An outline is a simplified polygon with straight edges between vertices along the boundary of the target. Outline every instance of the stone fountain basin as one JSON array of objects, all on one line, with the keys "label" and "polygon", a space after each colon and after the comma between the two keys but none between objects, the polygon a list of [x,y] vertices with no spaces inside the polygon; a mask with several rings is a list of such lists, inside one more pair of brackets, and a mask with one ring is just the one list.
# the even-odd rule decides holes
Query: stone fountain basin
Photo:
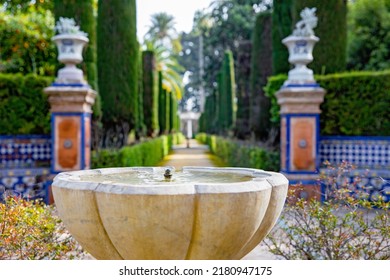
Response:
[{"label": "stone fountain basin", "polygon": [[288,181],[282,174],[255,169],[237,168],[185,167],[182,172],[209,173],[218,174],[222,176],[234,174],[247,176],[245,181],[217,183],[187,182],[178,183],[172,182],[143,185],[113,182],[109,180],[82,180],[83,176],[91,178],[105,174],[112,176],[130,172],[140,172],[163,173],[166,168],[156,167],[112,168],[59,173],[54,179],[52,186],[53,193],[58,212],[66,227],[83,248],[98,259],[168,260],[173,259],[181,260],[186,259],[241,259],[259,244],[275,225],[284,205],[288,187]]}]

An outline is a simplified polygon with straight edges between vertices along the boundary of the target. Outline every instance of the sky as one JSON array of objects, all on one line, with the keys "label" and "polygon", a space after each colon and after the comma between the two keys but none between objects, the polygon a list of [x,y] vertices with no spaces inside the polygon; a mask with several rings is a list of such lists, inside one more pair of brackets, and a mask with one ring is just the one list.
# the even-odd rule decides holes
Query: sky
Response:
[{"label": "sky", "polygon": [[151,22],[150,18],[152,14],[161,12],[165,12],[171,15],[175,18],[176,26],[175,24],[176,29],[179,33],[183,31],[188,33],[192,28],[194,12],[208,7],[212,0],[136,0],[137,10],[137,35],[139,40],[142,41],[142,39],[149,27]]}]

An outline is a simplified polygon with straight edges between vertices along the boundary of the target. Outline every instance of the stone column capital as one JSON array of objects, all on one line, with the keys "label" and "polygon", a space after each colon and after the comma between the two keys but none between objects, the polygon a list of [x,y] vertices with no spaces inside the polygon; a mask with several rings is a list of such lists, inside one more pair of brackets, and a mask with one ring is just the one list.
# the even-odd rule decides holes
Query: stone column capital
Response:
[{"label": "stone column capital", "polygon": [[88,113],[92,113],[92,105],[94,104],[97,93],[89,87],[60,86],[51,86],[44,89],[44,93],[48,95],[48,100],[51,106],[51,113],[57,112]]},{"label": "stone column capital", "polygon": [[320,104],[324,101],[324,97],[326,92],[323,88],[319,87],[282,87],[276,94],[277,99],[278,103],[281,107],[280,114],[301,113],[311,113],[318,114],[321,112],[320,108]]}]

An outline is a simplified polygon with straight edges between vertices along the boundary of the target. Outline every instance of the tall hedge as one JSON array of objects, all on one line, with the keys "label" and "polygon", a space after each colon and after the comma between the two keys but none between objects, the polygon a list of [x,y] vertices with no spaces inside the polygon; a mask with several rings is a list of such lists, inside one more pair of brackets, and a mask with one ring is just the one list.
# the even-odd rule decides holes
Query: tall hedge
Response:
[{"label": "tall hedge", "polygon": [[216,125],[218,113],[217,115],[217,99],[216,92],[214,92],[214,93],[208,96],[207,96],[205,104],[205,109],[201,117],[203,118],[200,121],[201,125],[200,126],[200,131],[206,132],[209,133],[217,133],[218,131]]},{"label": "tall hedge", "polygon": [[[138,99],[138,109],[137,111],[138,113],[135,133],[136,139],[140,139],[142,137],[146,135],[146,129],[144,117],[144,103],[143,76],[143,70],[144,70],[142,66],[143,64],[143,58],[141,53],[141,51],[137,57],[138,59],[138,95],[137,93]],[[138,44],[139,48],[140,48],[139,42]]]},{"label": "tall hedge", "polygon": [[320,38],[320,41],[315,45],[313,53],[314,61],[309,64],[309,68],[313,69],[314,73],[321,74],[335,73],[345,71],[346,67],[347,45],[347,0],[329,0],[325,1],[311,0],[294,0],[294,7],[292,16],[294,24],[301,19],[300,12],[306,7],[316,7],[317,9],[316,14],[318,18],[318,24],[314,31],[316,35]]},{"label": "tall hedge", "polygon": [[171,93],[166,89],[164,88],[163,83],[163,75],[161,71],[159,71],[158,74],[158,92],[159,96],[158,113],[158,118],[160,130],[160,135],[169,133],[170,129],[170,108],[171,102],[170,97]]},{"label": "tall hedge", "polygon": [[237,89],[236,93],[237,99],[237,109],[236,122],[235,133],[236,137],[240,139],[244,139],[249,137],[251,132],[249,123],[251,102],[250,101],[250,87],[249,82],[251,70],[252,41],[248,40],[244,40],[239,43],[236,64],[236,79]]},{"label": "tall hedge", "polygon": [[50,107],[47,96],[43,92],[43,88],[47,87],[52,82],[52,78],[33,75],[31,74],[24,76],[20,74],[0,74],[0,134],[10,135],[23,134],[50,134]]},{"label": "tall hedge", "polygon": [[171,133],[173,132],[177,132],[178,130],[177,115],[178,109],[178,105],[177,100],[174,94],[172,92],[170,95],[170,129]]},{"label": "tall hedge", "polygon": [[[320,123],[322,135],[370,136],[390,136],[390,130],[390,71],[384,71],[380,72],[361,72],[343,73],[315,76],[316,81],[327,91],[324,102],[321,106]],[[272,121],[280,123],[279,114],[280,109],[276,99],[275,94],[280,88],[287,77],[286,75],[279,75],[269,79],[266,90],[267,94],[272,99]]]},{"label": "tall hedge", "polygon": [[98,24],[97,28],[98,38],[98,75],[99,89],[102,99],[103,121],[107,130],[117,125],[121,126],[126,130],[137,128],[138,114],[138,61],[139,49],[136,34],[136,0],[113,0],[111,1],[98,1]]},{"label": "tall hedge", "polygon": [[286,73],[290,70],[290,65],[288,61],[288,51],[285,45],[283,45],[281,41],[286,37],[290,35],[293,29],[292,14],[293,8],[292,10],[294,0],[273,0],[272,25],[272,46],[273,50],[272,55],[272,66],[274,74]]},{"label": "tall hedge", "polygon": [[223,133],[233,129],[235,125],[236,117],[236,106],[235,102],[236,92],[235,94],[236,88],[234,70],[234,64],[233,55],[231,51],[225,51],[224,58],[222,63],[221,74],[221,81],[220,100],[219,104],[220,116],[220,120],[219,120],[221,127]]},{"label": "tall hedge", "polygon": [[154,53],[153,51],[145,51],[142,53],[143,83],[143,101],[144,123],[145,123],[147,136],[155,136],[158,132],[159,127],[158,120],[158,74],[156,68],[156,63]]},{"label": "tall hedge", "polygon": [[251,130],[255,135],[257,139],[267,139],[270,127],[270,100],[265,95],[263,88],[267,82],[267,78],[272,75],[272,39],[271,35],[272,25],[272,18],[271,13],[262,13],[257,16],[255,27],[252,36],[252,43],[253,47],[252,50],[251,71],[250,78],[250,102],[251,106],[250,115],[250,126]]},{"label": "tall hedge", "polygon": [[219,71],[217,75],[217,89],[216,93],[217,97],[217,111],[216,126],[218,133],[222,132],[223,128],[223,121],[225,117],[226,103],[226,97],[223,93],[223,86],[222,71]]}]

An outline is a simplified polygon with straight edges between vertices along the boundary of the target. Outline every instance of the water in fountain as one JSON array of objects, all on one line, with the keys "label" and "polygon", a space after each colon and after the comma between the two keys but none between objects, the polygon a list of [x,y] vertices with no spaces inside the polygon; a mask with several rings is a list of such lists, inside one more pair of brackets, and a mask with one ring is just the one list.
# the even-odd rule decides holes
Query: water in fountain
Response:
[{"label": "water in fountain", "polygon": [[167,184],[198,183],[231,183],[249,181],[253,179],[254,177],[237,173],[221,172],[211,172],[189,171],[188,170],[182,171],[172,172],[172,176],[170,179],[164,177],[165,170],[150,172],[152,171],[129,171],[118,173],[105,174],[83,175],[79,176],[81,181],[107,183],[121,183],[135,185],[163,185]]}]

